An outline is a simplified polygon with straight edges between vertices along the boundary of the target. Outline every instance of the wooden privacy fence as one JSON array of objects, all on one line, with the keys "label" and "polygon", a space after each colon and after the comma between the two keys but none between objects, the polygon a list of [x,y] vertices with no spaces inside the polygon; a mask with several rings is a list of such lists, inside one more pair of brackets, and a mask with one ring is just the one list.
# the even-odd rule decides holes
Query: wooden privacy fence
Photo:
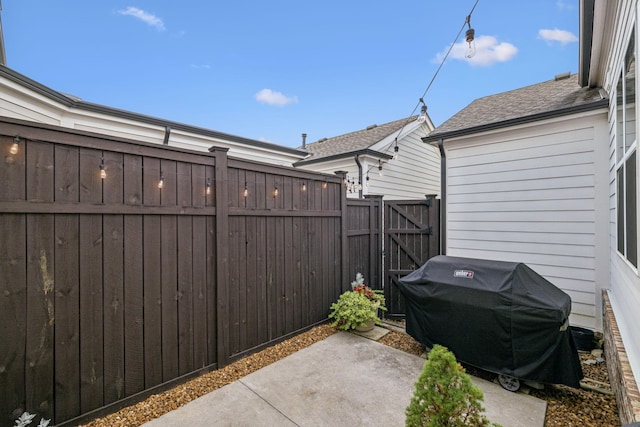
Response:
[{"label": "wooden privacy fence", "polygon": [[[4,118],[0,120],[0,400],[0,427],[10,425],[25,410],[61,424],[74,424],[131,403],[202,372],[218,368],[326,320],[331,305],[360,271],[372,288],[381,289],[385,280],[394,281],[430,252],[424,253],[424,221],[435,213],[423,213],[425,201],[388,212],[387,244],[401,257],[387,265],[391,272],[382,272],[383,204],[381,197],[347,201],[341,177],[230,159],[225,149],[212,148],[208,154]],[[394,308],[398,301],[397,291],[387,297]]]},{"label": "wooden privacy fence", "polygon": [[[219,367],[325,320],[331,304],[348,285],[347,203],[340,178],[230,159],[223,148],[201,153],[119,139],[4,118],[0,122],[0,372],[0,426],[9,425],[25,410],[61,423],[73,423],[126,404],[201,372]],[[350,255],[373,255],[372,251],[358,250]],[[369,268],[360,262],[357,268]]]}]

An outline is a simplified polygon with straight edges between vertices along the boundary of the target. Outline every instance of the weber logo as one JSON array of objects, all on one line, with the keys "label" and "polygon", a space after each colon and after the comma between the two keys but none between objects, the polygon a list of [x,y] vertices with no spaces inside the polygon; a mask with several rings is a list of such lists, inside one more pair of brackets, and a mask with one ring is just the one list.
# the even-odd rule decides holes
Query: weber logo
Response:
[{"label": "weber logo", "polygon": [[472,279],[474,277],[474,273],[473,271],[461,270],[455,270],[454,273],[454,277],[460,277]]}]

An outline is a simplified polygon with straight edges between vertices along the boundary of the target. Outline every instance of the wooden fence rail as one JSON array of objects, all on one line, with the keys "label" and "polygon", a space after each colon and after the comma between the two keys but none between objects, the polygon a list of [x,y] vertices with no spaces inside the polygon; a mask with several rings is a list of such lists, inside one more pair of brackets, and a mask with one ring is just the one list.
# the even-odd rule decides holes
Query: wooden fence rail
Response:
[{"label": "wooden fence rail", "polygon": [[122,407],[207,370],[215,369],[327,320],[330,306],[359,271],[374,288],[382,285],[382,198],[347,201],[341,177],[231,159],[225,149],[212,148],[207,154],[4,118],[0,123],[0,401],[0,426],[11,426],[23,410],[70,425]]}]

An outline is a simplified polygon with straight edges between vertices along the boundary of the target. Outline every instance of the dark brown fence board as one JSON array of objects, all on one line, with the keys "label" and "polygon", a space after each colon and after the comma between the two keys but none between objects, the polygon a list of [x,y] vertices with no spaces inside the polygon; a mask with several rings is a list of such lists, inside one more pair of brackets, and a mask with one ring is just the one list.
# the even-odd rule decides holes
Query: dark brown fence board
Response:
[{"label": "dark brown fence board", "polygon": [[268,314],[268,304],[267,265],[267,245],[266,222],[266,218],[256,218],[256,232],[254,240],[254,244],[256,248],[256,273],[255,277],[256,283],[256,298],[257,314],[256,318],[257,334],[256,338],[258,343],[264,343],[269,341]]},{"label": "dark brown fence board", "polygon": [[274,271],[276,299],[275,304],[276,326],[276,336],[282,336],[286,335],[286,299],[285,276],[285,246],[284,217],[276,217],[274,220],[274,237],[276,244]]},{"label": "dark brown fence board", "polygon": [[54,175],[55,183],[55,200],[61,202],[79,202],[78,176],[79,170],[79,149],[75,147],[63,146],[56,146],[54,154],[55,163],[54,167],[56,172]]},{"label": "dark brown fence board", "polygon": [[[177,267],[176,216],[162,216],[161,221],[161,284],[162,306],[162,349],[163,381],[177,377],[179,372],[177,295]],[[163,203],[167,199],[171,199],[170,195],[165,198],[167,192],[163,191]],[[172,200],[175,202],[175,195]]]},{"label": "dark brown fence board", "polygon": [[138,206],[142,204],[143,200],[143,168],[142,157],[135,155],[125,154],[123,159],[124,189],[124,204]]},{"label": "dark brown fence board", "polygon": [[[27,266],[27,312],[25,378],[26,410],[37,413],[46,418],[53,419],[54,415],[54,349],[53,330],[55,318],[54,307],[54,215],[27,215]],[[44,192],[38,190],[38,194],[45,196]],[[53,186],[47,186],[51,193]]]},{"label": "dark brown fence board", "polygon": [[218,328],[217,299],[218,293],[215,285],[217,276],[217,255],[216,230],[216,218],[210,216],[205,218],[207,229],[206,236],[206,277],[205,286],[207,290],[206,297],[206,301],[207,315],[206,319],[207,333],[207,356],[208,354],[207,364],[212,365],[218,362]]},{"label": "dark brown fence board", "polygon": [[[0,166],[0,181],[2,184],[0,187],[0,201],[24,200],[26,187],[24,182],[25,166],[25,148],[26,142],[23,138],[19,151],[16,155],[6,154]],[[13,136],[0,135],[0,145],[3,154],[8,152],[13,143]]]},{"label": "dark brown fence board", "polygon": [[26,161],[26,178],[27,200],[37,202],[54,202],[54,149],[53,145],[40,142],[28,141],[23,148],[29,152]]},{"label": "dark brown fence board", "polygon": [[111,403],[124,398],[125,367],[124,350],[125,341],[124,332],[124,315],[123,311],[124,287],[123,273],[124,269],[124,260],[123,253],[124,245],[123,238],[124,228],[123,217],[119,215],[105,215],[103,219],[104,229],[104,314],[105,318],[104,329],[104,373],[105,403]]},{"label": "dark brown fence board", "polygon": [[106,204],[122,204],[124,197],[123,193],[124,189],[123,157],[122,153],[109,152],[103,152],[104,160],[108,175],[108,179],[103,180],[103,202]]},{"label": "dark brown fence board", "polygon": [[194,370],[193,327],[193,258],[195,254],[193,252],[193,229],[191,217],[177,217],[178,226],[177,233],[178,245],[177,249],[178,279],[178,341],[179,363],[179,374],[183,375]]},{"label": "dark brown fence board", "polygon": [[[124,261],[124,298],[123,302],[124,314],[124,329],[125,337],[124,346],[125,376],[124,393],[126,397],[143,390],[145,385],[144,346],[144,286],[143,269],[139,268],[143,265],[143,223],[141,215],[129,215],[124,218]],[[129,182],[125,180],[125,194],[136,194],[135,186],[141,189],[141,182]]]},{"label": "dark brown fence board", "polygon": [[196,217],[192,219],[192,252],[193,256],[192,261],[192,319],[193,341],[193,359],[194,369],[202,368],[208,365],[207,344],[207,281],[206,277],[207,265],[207,250],[206,239],[207,235],[206,218],[202,217]]},{"label": "dark brown fence board", "polygon": [[163,383],[162,327],[162,320],[161,243],[159,231],[161,227],[161,217],[148,215],[143,218],[143,246],[144,250],[143,257],[144,282],[143,286],[144,304],[144,343],[145,389]]},{"label": "dark brown fence board", "polygon": [[294,280],[295,280],[294,266],[291,261],[294,259],[293,234],[293,218],[287,217],[283,219],[282,225],[284,236],[284,257],[282,266],[283,270],[283,274],[284,324],[284,333],[289,333],[295,330],[294,317],[294,309],[293,305],[295,288]]},{"label": "dark brown fence board", "polygon": [[212,195],[214,192],[214,187],[212,179],[207,176],[207,168],[203,165],[191,164],[192,183],[190,188],[191,194],[192,206],[203,208],[206,206],[206,200],[208,195]]},{"label": "dark brown fence board", "polygon": [[293,316],[293,331],[297,330],[303,327],[302,320],[302,289],[306,286],[302,278],[302,258],[303,254],[302,249],[302,236],[300,236],[300,230],[302,226],[302,218],[297,217],[291,219],[293,223],[292,228],[293,235],[292,248],[294,273],[290,280],[294,288],[292,298],[293,311],[288,314]]},{"label": "dark brown fence board", "polygon": [[[103,280],[103,246],[102,217],[95,215],[80,215],[79,247],[80,287],[80,401],[81,412],[85,413],[103,406],[104,402],[103,349]],[[91,191],[85,194],[88,198],[97,194]],[[100,192],[97,196],[102,197]]]},{"label": "dark brown fence board", "polygon": [[[56,215],[55,220],[55,235],[54,280],[55,296],[54,301],[55,319],[54,328],[55,394],[55,420],[61,420],[72,418],[80,414],[80,388],[79,317],[79,266],[78,262],[79,250],[79,224],[77,215]],[[66,196],[75,197],[70,195],[77,192],[74,190],[61,192]],[[67,187],[72,190],[73,185]],[[77,164],[74,169],[78,171]]]},{"label": "dark brown fence board", "polygon": [[238,242],[240,235],[238,222],[242,219],[238,217],[229,217],[229,248],[228,252],[229,256],[228,260],[229,282],[228,306],[229,328],[229,342],[230,354],[233,355],[240,353],[240,342],[241,338],[240,323],[240,308],[240,293],[239,289],[240,283],[239,279],[240,263],[240,246]]},{"label": "dark brown fence board", "polygon": [[161,193],[158,188],[158,185],[160,177],[160,160],[156,158],[145,158],[143,160],[143,202],[145,206],[156,206],[160,205]]},{"label": "dark brown fence board", "polygon": [[245,217],[244,219],[246,226],[246,267],[245,269],[246,279],[247,310],[246,314],[247,324],[247,346],[251,348],[261,344],[258,337],[261,326],[257,320],[260,313],[263,309],[259,301],[259,296],[260,286],[258,280],[258,255],[261,249],[257,247],[258,237],[257,223],[258,219],[254,217]]},{"label": "dark brown fence board", "polygon": [[0,345],[0,364],[2,368],[0,374],[0,425],[12,424],[18,412],[25,409],[25,389],[24,385],[25,375],[25,354],[28,308],[27,301],[26,254],[26,216],[18,214],[0,215],[0,236],[6,236],[0,248],[0,302],[0,331],[2,331],[2,345]]},{"label": "dark brown fence board", "polygon": [[102,202],[102,193],[103,181],[100,177],[100,167],[102,155],[102,151],[93,149],[80,148],[79,151],[79,202],[93,203],[97,204]]}]

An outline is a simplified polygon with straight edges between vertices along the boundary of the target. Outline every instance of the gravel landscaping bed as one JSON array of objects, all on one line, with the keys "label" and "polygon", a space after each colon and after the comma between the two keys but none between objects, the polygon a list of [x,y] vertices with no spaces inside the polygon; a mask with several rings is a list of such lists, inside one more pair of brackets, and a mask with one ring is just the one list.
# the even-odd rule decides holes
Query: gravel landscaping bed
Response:
[{"label": "gravel landscaping bed", "polygon": [[[328,325],[324,324],[231,364],[219,370],[207,373],[165,392],[154,395],[143,401],[102,418],[94,420],[84,425],[93,427],[112,426],[138,426],[150,420],[158,417],[199,397],[234,381],[314,343],[323,340],[337,331]],[[545,386],[544,390],[526,389],[531,395],[546,400],[548,405],[545,422],[545,426],[616,426],[620,425],[614,396],[591,390],[578,390],[563,386]],[[394,328],[378,342],[415,355],[424,353],[423,347],[410,336]],[[606,362],[586,365],[585,361],[595,359],[589,354],[581,354],[585,377],[597,381],[590,384],[605,391],[610,390],[606,368]],[[495,375],[480,371],[467,366],[468,371],[472,374],[492,381]]]}]

